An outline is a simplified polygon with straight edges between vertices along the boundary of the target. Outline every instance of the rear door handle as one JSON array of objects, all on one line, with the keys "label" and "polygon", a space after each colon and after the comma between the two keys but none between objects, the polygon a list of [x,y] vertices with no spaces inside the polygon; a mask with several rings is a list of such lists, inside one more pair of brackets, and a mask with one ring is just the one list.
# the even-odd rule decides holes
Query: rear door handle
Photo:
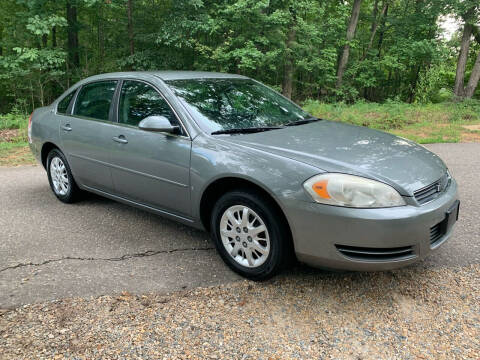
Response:
[{"label": "rear door handle", "polygon": [[62,126],[62,129],[65,131],[72,131],[72,129],[70,125],[71,124],[66,124]]},{"label": "rear door handle", "polygon": [[124,144],[128,143],[128,140],[124,137],[126,136],[120,135],[117,137],[113,137],[113,141]]}]

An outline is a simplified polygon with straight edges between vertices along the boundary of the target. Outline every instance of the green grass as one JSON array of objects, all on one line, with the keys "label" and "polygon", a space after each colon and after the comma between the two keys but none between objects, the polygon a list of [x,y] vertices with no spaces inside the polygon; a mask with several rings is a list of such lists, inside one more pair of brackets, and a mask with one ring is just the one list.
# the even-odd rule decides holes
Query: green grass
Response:
[{"label": "green grass", "polygon": [[11,129],[26,129],[28,126],[28,115],[9,113],[11,114],[8,114],[0,115],[0,130]]},{"label": "green grass", "polygon": [[23,142],[0,142],[0,153],[4,153],[9,151],[13,149],[19,148],[23,148],[28,147],[28,144],[29,143],[21,141]]},{"label": "green grass", "polygon": [[10,166],[27,165],[31,165],[36,163],[36,161],[28,146],[28,142],[0,142],[0,166]]},{"label": "green grass", "polygon": [[10,166],[30,164],[35,164],[35,157],[32,155],[28,146],[27,138],[28,116],[20,114],[7,114],[5,115],[0,115],[0,166]]},{"label": "green grass", "polygon": [[4,115],[0,115],[0,143],[4,142],[8,142],[21,143],[27,141],[28,116],[21,114],[6,114]]},{"label": "green grass", "polygon": [[408,138],[419,143],[453,142],[466,141],[480,141],[480,131],[466,130],[462,125],[480,124],[480,101],[471,100],[457,103],[425,104],[411,104],[388,102],[384,104],[360,102],[353,105],[347,105],[343,103],[331,104],[321,103],[317,101],[307,101],[303,107],[312,114],[322,118],[368,127],[385,131]]}]

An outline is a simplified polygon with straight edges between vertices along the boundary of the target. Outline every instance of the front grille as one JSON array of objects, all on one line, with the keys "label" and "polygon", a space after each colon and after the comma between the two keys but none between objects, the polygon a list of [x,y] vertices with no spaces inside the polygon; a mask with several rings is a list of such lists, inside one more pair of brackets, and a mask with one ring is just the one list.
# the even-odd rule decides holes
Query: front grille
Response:
[{"label": "front grille", "polygon": [[430,244],[432,245],[442,238],[444,234],[443,225],[442,227],[443,222],[443,221],[435,225],[430,228]]},{"label": "front grille", "polygon": [[417,202],[422,205],[436,198],[438,194],[444,191],[448,186],[450,182],[450,178],[447,173],[435,182],[425,187],[414,192],[414,196]]},{"label": "front grille", "polygon": [[405,260],[411,258],[415,256],[412,246],[399,247],[391,248],[376,248],[358,247],[342,245],[336,245],[337,250],[345,256],[351,258],[355,260],[364,261],[392,261]]}]

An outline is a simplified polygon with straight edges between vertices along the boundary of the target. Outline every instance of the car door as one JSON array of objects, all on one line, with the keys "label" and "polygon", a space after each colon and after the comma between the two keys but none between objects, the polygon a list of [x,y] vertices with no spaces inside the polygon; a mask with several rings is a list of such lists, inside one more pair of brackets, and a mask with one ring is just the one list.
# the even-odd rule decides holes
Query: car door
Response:
[{"label": "car door", "polygon": [[[112,161],[112,175],[116,194],[130,200],[169,212],[188,216],[191,212],[190,199],[190,163],[191,141],[173,110],[156,88],[145,82],[133,80],[123,80],[118,99],[117,123],[113,149],[111,153]],[[176,134],[171,134],[145,131],[138,128],[139,122],[145,118],[154,115],[165,116],[174,125],[178,125],[181,130]]]},{"label": "car door", "polygon": [[85,186],[107,192],[113,192],[113,184],[111,170],[109,166],[110,160],[109,149],[111,145],[112,133],[114,126],[111,121],[113,114],[112,103],[118,80],[105,80],[85,84],[79,89],[72,105],[73,109],[66,114],[60,115],[60,134],[62,145],[76,180],[79,184]]}]

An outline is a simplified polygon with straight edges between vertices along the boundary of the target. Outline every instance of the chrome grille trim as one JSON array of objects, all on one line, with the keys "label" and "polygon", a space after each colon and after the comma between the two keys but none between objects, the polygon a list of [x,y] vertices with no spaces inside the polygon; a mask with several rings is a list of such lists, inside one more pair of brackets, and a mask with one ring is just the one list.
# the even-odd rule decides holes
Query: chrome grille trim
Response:
[{"label": "chrome grille trim", "polygon": [[451,179],[447,172],[442,177],[433,183],[429,185],[414,192],[414,197],[417,202],[421,205],[423,205],[433,200],[438,197],[440,193],[444,192],[448,187],[451,181]]}]

